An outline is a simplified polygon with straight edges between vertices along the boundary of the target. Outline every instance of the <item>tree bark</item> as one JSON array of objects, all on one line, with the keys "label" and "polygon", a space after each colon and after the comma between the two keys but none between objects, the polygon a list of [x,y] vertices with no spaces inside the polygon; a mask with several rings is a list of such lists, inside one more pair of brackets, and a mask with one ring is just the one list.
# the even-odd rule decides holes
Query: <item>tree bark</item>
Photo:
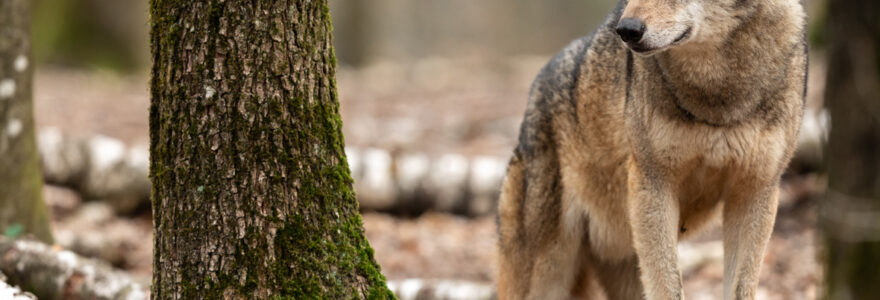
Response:
[{"label": "tree bark", "polygon": [[150,120],[152,197],[155,229],[152,297],[156,299],[198,299],[292,297],[297,299],[392,298],[364,235],[343,146],[335,78],[336,62],[331,44],[331,27],[327,0],[257,1],[185,1],[151,0],[151,22],[152,66]]},{"label": "tree bark", "polygon": [[835,0],[830,2],[828,30],[831,43],[828,77],[825,99],[831,114],[831,131],[826,149],[829,180],[827,198],[821,210],[826,244],[826,299],[880,299],[880,271],[877,267],[880,263],[880,4],[873,0]]},{"label": "tree bark", "polygon": [[36,147],[32,97],[32,81],[30,27],[30,0],[5,0],[0,2],[0,234],[16,236],[22,233],[31,234],[46,242],[52,241],[47,212],[41,195],[42,181],[40,173],[39,156]]}]

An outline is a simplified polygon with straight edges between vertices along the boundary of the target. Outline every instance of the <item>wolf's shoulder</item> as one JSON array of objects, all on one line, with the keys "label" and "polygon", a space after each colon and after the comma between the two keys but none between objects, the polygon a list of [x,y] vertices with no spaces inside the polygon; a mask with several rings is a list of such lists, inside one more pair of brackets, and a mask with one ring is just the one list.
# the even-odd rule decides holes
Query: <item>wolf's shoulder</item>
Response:
[{"label": "wolf's shoulder", "polygon": [[585,68],[593,69],[607,67],[602,64],[595,66],[588,65],[587,57],[599,58],[600,61],[612,61],[618,59],[624,48],[617,35],[613,31],[613,27],[622,12],[622,0],[610,15],[591,33],[571,41],[551,58],[540,71],[533,82],[531,90],[533,100],[540,100],[541,96],[561,93],[565,96],[572,97],[572,92],[576,87]]},{"label": "wolf's shoulder", "polygon": [[574,88],[578,78],[580,69],[587,51],[591,44],[593,37],[592,34],[577,39],[571,42],[549,60],[542,68],[536,77],[532,85],[532,93],[551,94],[567,92]]},{"label": "wolf's shoulder", "polygon": [[532,84],[524,118],[520,129],[519,142],[517,152],[530,157],[539,152],[545,152],[553,147],[552,119],[560,114],[573,112],[570,104],[574,101],[575,92],[579,80],[581,64],[583,64],[584,56],[591,43],[592,35],[588,35],[571,42],[546,63],[536,77]]}]

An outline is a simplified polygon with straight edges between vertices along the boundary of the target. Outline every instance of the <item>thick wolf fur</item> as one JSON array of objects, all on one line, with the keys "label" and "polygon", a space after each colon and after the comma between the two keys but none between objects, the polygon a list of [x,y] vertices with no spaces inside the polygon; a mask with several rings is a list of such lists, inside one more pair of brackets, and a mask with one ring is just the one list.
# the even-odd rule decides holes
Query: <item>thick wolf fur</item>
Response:
[{"label": "thick wolf fur", "polygon": [[[593,35],[572,42],[546,65],[533,84],[517,147],[510,163],[499,203],[499,257],[498,291],[500,299],[557,299],[606,297],[610,299],[683,299],[681,276],[677,264],[677,242],[714,223],[722,223],[724,252],[724,299],[754,299],[763,255],[775,220],[780,176],[792,156],[803,110],[807,62],[803,6],[796,0],[720,0],[706,1],[624,0]],[[618,20],[631,15],[645,20],[648,30],[644,42],[658,51],[636,54],[614,33]],[[686,26],[693,29],[686,43],[669,44]]]}]

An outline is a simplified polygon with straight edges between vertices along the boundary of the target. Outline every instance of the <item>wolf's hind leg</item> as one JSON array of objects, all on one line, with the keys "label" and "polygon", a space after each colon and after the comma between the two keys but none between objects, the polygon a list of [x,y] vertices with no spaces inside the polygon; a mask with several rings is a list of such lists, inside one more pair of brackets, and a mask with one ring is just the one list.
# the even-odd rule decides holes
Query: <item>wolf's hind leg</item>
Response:
[{"label": "wolf's hind leg", "polygon": [[596,260],[589,243],[589,237],[585,235],[579,253],[579,267],[577,271],[574,283],[571,293],[573,299],[587,300],[602,299],[606,299],[603,295],[597,272],[599,271]]},{"label": "wolf's hind leg", "polygon": [[561,235],[555,240],[551,241],[544,250],[534,256],[534,263],[531,274],[527,299],[572,299],[572,293],[580,282],[576,282],[581,272],[581,263],[578,259],[581,241],[579,236],[571,239],[565,238]]},{"label": "wolf's hind leg", "polygon": [[[579,284],[579,280],[586,274],[582,273],[583,263],[579,258],[580,247],[582,240],[581,235],[573,235],[559,232],[551,237],[537,238],[525,233],[520,237],[527,237],[522,240],[515,240],[501,241],[501,252],[499,256],[498,293],[499,299],[571,299]],[[502,219],[502,231],[505,226]]]},{"label": "wolf's hind leg", "polygon": [[615,300],[619,299],[626,300],[631,299],[636,300],[643,299],[643,287],[639,277],[638,262],[636,256],[619,262],[598,262],[595,264],[597,269],[596,274],[609,300]]},{"label": "wolf's hind leg", "polygon": [[498,292],[499,299],[570,299],[583,263],[579,258],[584,237],[583,215],[579,209],[568,207],[574,203],[562,201],[560,197],[532,197],[529,201],[557,201],[555,205],[543,206],[522,206],[522,189],[516,188],[521,181],[522,170],[516,159],[513,160],[504,184],[499,209],[500,252],[499,257]]}]

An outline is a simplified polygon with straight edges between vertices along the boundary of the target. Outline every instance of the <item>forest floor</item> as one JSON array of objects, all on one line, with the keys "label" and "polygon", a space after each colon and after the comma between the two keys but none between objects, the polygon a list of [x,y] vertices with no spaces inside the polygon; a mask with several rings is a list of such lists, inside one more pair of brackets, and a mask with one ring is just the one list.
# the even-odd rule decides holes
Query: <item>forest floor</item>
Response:
[{"label": "forest floor", "polygon": [[[462,279],[487,283],[494,282],[497,256],[495,252],[497,237],[494,217],[483,217],[470,219],[444,214],[429,213],[413,219],[403,219],[383,214],[365,213],[364,219],[367,236],[375,250],[377,259],[384,273],[391,279],[419,278],[442,279]],[[761,273],[758,299],[815,299],[819,292],[822,275],[816,226],[816,195],[818,191],[807,185],[814,185],[816,178],[799,178],[786,183],[783,200]],[[719,259],[711,259],[702,262],[696,267],[683,275],[685,293],[688,299],[721,299],[722,290],[723,262]],[[702,244],[720,240],[720,230],[716,229],[705,233],[687,243]]]},{"label": "forest floor", "polygon": [[[546,58],[525,58],[506,62],[453,62],[442,60],[428,60],[404,67],[380,64],[360,70],[340,69],[338,78],[345,135],[348,145],[441,154],[450,153],[508,156],[515,143],[530,83]],[[430,212],[417,216],[396,216],[374,212],[364,212],[365,231],[384,273],[390,279],[424,278],[431,279],[457,279],[492,284],[496,265],[496,224],[493,216],[468,217]],[[38,69],[35,83],[35,107],[38,126],[54,126],[71,135],[103,134],[133,144],[148,144],[148,80],[146,76],[120,76],[115,74],[51,69]],[[816,227],[816,204],[824,183],[821,175],[805,173],[785,177],[777,222],[762,269],[759,299],[810,299],[818,295],[822,276]],[[152,235],[149,211],[130,216],[117,216],[101,202],[83,200],[73,191],[62,187],[46,186],[45,197],[52,210],[54,232],[58,240],[77,238],[95,245],[81,245],[83,254],[100,257],[125,270],[142,283],[150,283]],[[684,275],[685,290],[689,299],[719,299],[721,294],[722,262],[716,259],[704,262]],[[812,105],[821,94],[822,70],[811,70],[810,95]],[[695,238],[694,244],[717,242],[720,235],[717,229]]]}]

